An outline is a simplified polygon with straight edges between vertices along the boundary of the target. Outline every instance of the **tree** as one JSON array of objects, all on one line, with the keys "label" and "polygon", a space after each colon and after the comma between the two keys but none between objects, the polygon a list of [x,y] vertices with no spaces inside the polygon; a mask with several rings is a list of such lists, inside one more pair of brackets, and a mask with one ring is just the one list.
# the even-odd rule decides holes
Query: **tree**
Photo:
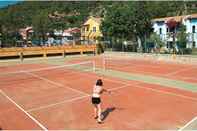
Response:
[{"label": "tree", "polygon": [[133,19],[130,20],[135,22],[134,26],[135,34],[136,39],[137,38],[141,38],[140,39],[142,43],[142,49],[144,53],[146,50],[146,39],[150,34],[152,28],[151,21],[152,17],[151,19],[151,13],[149,8],[151,3],[149,2],[138,2],[140,1],[136,2],[133,8],[134,10],[134,15]]},{"label": "tree", "polygon": [[156,52],[159,51],[160,53],[160,50],[165,44],[161,39],[159,35],[155,33],[152,33],[150,36],[150,37],[147,41],[148,44],[150,44],[149,47],[152,46],[154,46],[155,50],[156,48]]},{"label": "tree", "polygon": [[46,33],[50,31],[49,26],[50,22],[48,16],[48,12],[46,11],[42,11],[33,18],[33,22],[31,23],[33,23],[33,27],[35,36],[34,37],[39,39],[39,41],[42,41],[44,43],[46,39]]},{"label": "tree", "polygon": [[181,53],[183,53],[184,48],[185,49],[188,42],[188,38],[187,40],[188,34],[186,32],[186,26],[182,24],[179,26],[179,29],[176,36],[177,38],[177,45]]},{"label": "tree", "polygon": [[120,39],[121,38],[125,38],[125,40],[128,36],[129,22],[127,18],[128,18],[130,14],[128,14],[128,9],[123,5],[124,6],[119,6],[121,5],[115,3],[114,5],[107,9],[107,13],[105,19],[104,17],[104,21],[102,21],[101,28],[101,29],[103,33],[104,34],[108,36],[113,37]]},{"label": "tree", "polygon": [[140,39],[144,44],[146,36],[148,36],[151,30],[151,18],[149,12],[147,12],[147,2],[124,2],[122,3],[115,3],[107,9],[107,12],[101,25],[101,29],[104,36],[109,36],[119,40],[132,40],[137,41],[137,38],[141,38]]},{"label": "tree", "polygon": [[[0,26],[1,26],[3,43],[11,44],[10,43],[12,40],[11,34],[15,34],[18,29],[23,27],[35,25],[35,18],[41,17],[42,21],[50,21],[48,25],[44,26],[49,26],[49,30],[66,28],[73,27],[80,27],[80,26],[90,14],[94,16],[100,16],[105,18],[103,25],[103,32],[104,36],[107,36],[116,41],[119,39],[119,41],[126,40],[131,40],[136,41],[137,37],[141,39],[143,48],[145,48],[145,39],[149,36],[151,28],[151,23],[150,19],[156,18],[163,17],[195,13],[197,13],[196,2],[188,1],[187,2],[183,1],[116,1],[67,1],[21,1],[14,5],[3,8],[0,8]],[[47,15],[52,14],[56,11],[61,14],[66,15],[60,19],[48,19]],[[45,12],[45,17],[40,16],[42,12]],[[38,38],[39,33],[36,33]],[[36,26],[37,32],[39,30]]]}]

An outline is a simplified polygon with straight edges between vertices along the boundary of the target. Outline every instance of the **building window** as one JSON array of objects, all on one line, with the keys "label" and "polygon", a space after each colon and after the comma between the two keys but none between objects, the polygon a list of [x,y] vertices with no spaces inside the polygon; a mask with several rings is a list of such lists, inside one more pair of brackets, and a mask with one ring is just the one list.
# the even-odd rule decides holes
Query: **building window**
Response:
[{"label": "building window", "polygon": [[196,46],[195,40],[192,44],[192,47],[195,48]]},{"label": "building window", "polygon": [[82,28],[82,32],[85,32],[85,28]]},{"label": "building window", "polygon": [[195,26],[192,26],[192,33],[195,33]]},{"label": "building window", "polygon": [[86,31],[89,31],[89,26],[87,26]]},{"label": "building window", "polygon": [[96,27],[93,27],[93,32],[96,32]]},{"label": "building window", "polygon": [[169,48],[169,43],[167,43],[166,47]]},{"label": "building window", "polygon": [[169,32],[169,28],[167,28],[167,32]]},{"label": "building window", "polygon": [[159,34],[162,34],[162,28],[159,28]]}]

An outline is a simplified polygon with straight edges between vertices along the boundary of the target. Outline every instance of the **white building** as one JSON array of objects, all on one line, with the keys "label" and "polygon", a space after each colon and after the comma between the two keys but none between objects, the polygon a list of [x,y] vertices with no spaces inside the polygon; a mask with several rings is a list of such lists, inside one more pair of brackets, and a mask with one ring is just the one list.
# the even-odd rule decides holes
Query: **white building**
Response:
[{"label": "white building", "polygon": [[[188,33],[188,39],[187,48],[197,48],[197,14],[190,14],[192,15],[176,16],[172,17],[168,17],[153,19],[153,28],[155,33],[161,36],[159,37],[166,43],[166,47],[169,48],[172,46],[173,39],[172,35],[173,33],[171,32],[175,32],[175,34],[178,30],[178,26],[177,26],[172,30],[171,28],[170,30],[166,23],[172,20],[177,22],[177,24],[182,24],[186,26],[186,33]],[[175,41],[177,40],[175,37]]]}]

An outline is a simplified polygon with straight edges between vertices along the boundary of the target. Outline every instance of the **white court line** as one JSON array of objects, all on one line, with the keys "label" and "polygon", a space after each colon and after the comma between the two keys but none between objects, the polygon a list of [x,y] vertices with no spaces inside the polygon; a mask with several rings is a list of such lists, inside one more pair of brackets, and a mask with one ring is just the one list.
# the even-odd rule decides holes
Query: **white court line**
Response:
[{"label": "white court line", "polygon": [[125,80],[123,83],[123,80],[115,80],[108,78],[104,78],[104,75],[101,74],[101,76],[99,74],[92,72],[90,72],[94,74],[97,76],[92,76],[92,74],[84,73],[85,72],[72,71],[72,74],[78,74],[85,75],[91,78],[93,77],[103,77],[103,80],[110,81],[115,82],[113,83],[127,84],[127,83]]},{"label": "white court line", "polygon": [[[125,85],[119,87],[108,89],[109,91],[113,91],[118,90],[124,88],[128,86],[133,86],[129,84],[125,84]],[[137,85],[136,83],[135,85]]]},{"label": "white court line", "polygon": [[[176,74],[180,72],[190,70],[196,67],[190,67],[192,68],[188,68],[186,69],[180,70],[173,72],[168,73],[162,76],[161,75],[162,74],[156,73],[155,73],[148,71],[139,71],[139,70],[136,72],[141,73],[147,73],[151,75],[157,75],[161,76],[161,77],[166,77],[167,75],[167,79],[169,75],[170,76],[174,74]],[[125,66],[126,67],[113,67],[114,64],[111,64],[111,67],[106,68],[106,67],[104,68],[109,69],[114,69],[122,71],[120,70],[124,68],[127,69],[125,68],[130,68],[134,69],[135,67],[134,68]],[[190,77],[181,77],[179,78],[188,79],[197,80],[196,78]],[[138,65],[132,64],[135,66],[136,66]]]},{"label": "white court line", "polygon": [[[64,67],[66,67],[66,65],[62,65],[60,66],[54,66],[46,67],[38,69],[28,70],[25,71],[23,70],[13,72],[1,73],[0,72],[0,76],[3,75],[15,74],[22,73],[28,73],[35,74],[31,72],[38,71],[45,69],[45,70],[50,69],[54,69]],[[89,73],[85,73],[74,71],[70,72],[73,74],[80,74],[85,75],[92,78],[92,75],[88,74]],[[116,83],[125,84],[125,82],[113,80],[106,78],[104,78],[105,80],[115,82]],[[86,62],[81,62],[80,64],[90,63],[93,61],[84,61]],[[75,65],[77,64],[73,64],[71,65]],[[97,76],[99,75],[95,73]]]},{"label": "white court line", "polygon": [[185,128],[189,125],[194,121],[197,120],[197,117],[195,117],[184,126],[177,131],[181,131],[185,129],[183,128]]},{"label": "white court line", "polygon": [[[158,75],[162,77],[166,77],[169,78],[169,76],[170,76],[177,73],[184,71],[186,71],[194,68],[189,68],[191,69],[185,69],[173,72],[166,74],[162,76],[160,75],[162,74],[157,73],[149,72],[151,71],[146,72],[142,71],[137,71],[137,73],[149,73],[146,75],[150,75],[148,74],[153,75]],[[111,67],[106,69],[116,69],[120,70],[124,68],[129,68],[127,67]],[[179,77],[186,80],[188,79],[197,80],[197,78],[191,77]]]},{"label": "white court line", "polygon": [[[120,80],[116,79],[118,80],[114,80],[109,78],[103,78],[107,76],[104,75],[100,76],[99,75],[99,74],[95,74],[97,75],[98,78],[98,76],[101,77],[102,77],[103,80],[110,81],[115,83],[124,84],[124,85],[127,84],[127,81]],[[88,74],[83,74],[86,75],[89,77],[93,77],[92,76]]]},{"label": "white court line", "polygon": [[23,73],[23,71],[21,70],[17,71],[11,72],[1,73],[0,72],[0,76],[6,75],[15,74]]},{"label": "white court line", "polygon": [[26,111],[19,105],[7,95],[6,96],[6,92],[5,94],[1,89],[0,92],[3,96],[4,96],[10,101],[23,112],[31,119],[40,127],[44,130],[47,131],[49,130],[45,127],[37,120]]},{"label": "white court line", "polygon": [[185,69],[179,70],[172,72],[169,73],[164,75],[165,76],[170,76],[181,72],[186,71],[193,69],[194,68],[187,68]]},{"label": "white court line", "polygon": [[44,106],[42,106],[40,107],[27,110],[27,112],[30,112],[43,109],[51,107],[65,103],[70,102],[71,102],[85,98],[90,96],[91,95],[87,95],[83,96],[77,97],[70,99],[59,102],[51,104]]},{"label": "white court line", "polygon": [[195,77],[179,77],[186,80],[188,79],[193,80],[197,80],[197,78]]},{"label": "white court line", "polygon": [[79,90],[72,88],[68,86],[66,86],[62,84],[55,82],[43,77],[37,75],[33,73],[27,72],[24,71],[24,73],[28,74],[35,77],[48,82],[52,84],[60,87],[64,87],[73,91],[77,92],[81,94],[88,95],[88,94]]},{"label": "white court line", "polygon": [[[164,94],[174,96],[183,98],[189,100],[197,101],[197,99],[195,98],[183,95],[179,95],[179,94],[166,91],[159,90],[146,87],[142,86],[139,85],[139,83],[137,84],[132,85],[130,84],[126,84],[122,86],[110,89],[107,90],[112,91],[113,91],[121,89],[126,87],[131,86],[139,88],[141,88],[155,92],[162,94]],[[36,110],[48,108],[53,106],[69,102],[74,102],[74,101],[82,99],[90,96],[90,94],[83,96],[74,98],[69,100],[66,100],[61,102],[48,105],[36,108],[30,109],[27,111],[36,111]]]},{"label": "white court line", "polygon": [[[162,67],[150,65],[145,65],[133,64],[132,61],[128,61],[130,62],[124,62],[127,64],[125,65],[124,64],[119,66],[127,66],[130,65],[132,68],[134,65],[134,69],[136,67],[139,67],[150,68],[148,67],[153,68],[159,69]],[[106,59],[107,62],[105,62],[107,66],[108,64],[106,63],[109,63],[109,67],[111,64],[112,66],[119,63],[120,65],[121,61],[121,58],[120,60],[116,60],[112,59],[113,60],[110,59]],[[113,62],[113,61],[117,61],[118,62]],[[111,62],[109,61],[111,60]]]},{"label": "white court line", "polygon": [[[149,73],[145,75],[157,75],[161,77],[164,77],[160,75],[162,74],[156,73],[154,73],[149,71],[145,71],[137,70],[138,71],[134,74],[141,73]],[[124,67],[110,67],[105,69],[109,70],[107,69],[111,70],[115,70],[114,69],[119,71],[126,72],[124,71],[120,70],[126,68],[127,69],[131,67],[125,67],[127,66]],[[128,72],[131,73],[133,72]],[[165,75],[164,74],[164,76],[165,76]]]},{"label": "white court line", "polygon": [[[28,70],[26,71],[22,70],[14,72],[2,73],[0,75],[16,74],[21,73],[27,73],[25,74],[29,73],[30,75],[30,72],[32,76],[32,74],[36,75],[30,71],[38,71],[41,69],[38,70]],[[111,81],[115,83],[126,84],[127,83],[125,80],[125,82],[118,80],[119,81],[115,80],[114,80],[107,78],[103,78],[103,80]],[[88,74],[89,73],[85,73],[74,71],[70,72],[73,74],[80,74],[85,75],[91,78],[92,78],[92,75]],[[58,67],[55,66],[53,67],[47,67],[50,68],[54,68],[54,69]],[[62,66],[57,66],[60,67],[64,67],[64,65]],[[98,73],[97,75],[96,73],[97,77],[99,77]],[[47,68],[42,68],[45,69]],[[36,77],[38,76],[33,76]],[[56,84],[58,84],[57,82]],[[59,84],[58,86],[60,86]]]},{"label": "white court line", "polygon": [[166,91],[164,91],[156,89],[146,87],[142,86],[136,84],[136,85],[133,86],[135,87],[142,88],[148,90],[155,91],[153,92],[158,92],[164,94],[175,96],[184,98],[185,99],[196,101],[197,101],[197,98],[189,97],[190,96],[181,95],[179,94]]},{"label": "white court line", "polygon": [[25,70],[21,70],[12,72],[0,73],[0,75],[4,75],[15,74],[25,72],[32,72],[43,71],[48,70],[61,68],[66,67],[71,67],[77,65],[81,65],[90,63],[94,63],[91,61],[83,61],[85,62],[76,63],[65,65],[54,66],[44,67],[36,69]]},{"label": "white court line", "polygon": [[126,85],[115,88],[110,89],[111,91],[116,90],[127,87],[127,86],[131,86],[139,88],[142,88],[147,90],[151,90],[151,91],[160,93],[174,96],[181,97],[185,99],[196,101],[197,101],[197,98],[189,97],[190,96],[181,95],[179,94],[166,91],[163,91],[158,89],[154,89],[142,86],[139,85],[140,83],[132,85],[130,84],[126,84]]},{"label": "white court line", "polygon": [[[89,93],[88,95],[77,97],[67,100],[66,100],[59,102],[47,105],[36,108],[33,108],[26,111],[29,112],[30,112],[39,110],[48,108],[58,105],[70,102],[74,102],[74,101],[83,99],[91,96]],[[107,90],[112,91],[118,90],[122,88],[124,88],[130,85],[124,85],[122,86],[110,89]]]}]

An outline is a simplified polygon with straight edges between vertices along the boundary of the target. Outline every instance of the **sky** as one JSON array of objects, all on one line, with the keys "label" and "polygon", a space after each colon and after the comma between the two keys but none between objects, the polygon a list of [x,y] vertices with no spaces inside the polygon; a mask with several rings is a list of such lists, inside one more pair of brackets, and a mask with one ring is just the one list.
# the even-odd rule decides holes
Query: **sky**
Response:
[{"label": "sky", "polygon": [[18,3],[18,2],[22,0],[11,0],[3,1],[5,0],[0,0],[0,8],[6,7],[6,6]]}]

